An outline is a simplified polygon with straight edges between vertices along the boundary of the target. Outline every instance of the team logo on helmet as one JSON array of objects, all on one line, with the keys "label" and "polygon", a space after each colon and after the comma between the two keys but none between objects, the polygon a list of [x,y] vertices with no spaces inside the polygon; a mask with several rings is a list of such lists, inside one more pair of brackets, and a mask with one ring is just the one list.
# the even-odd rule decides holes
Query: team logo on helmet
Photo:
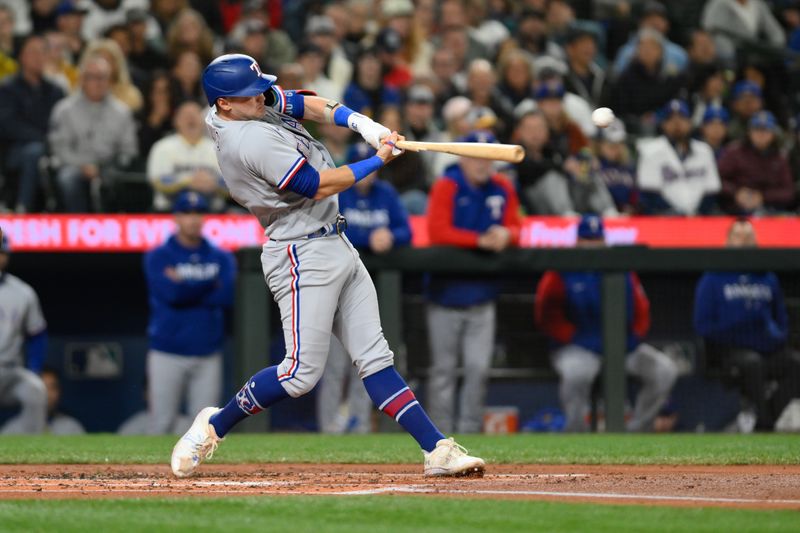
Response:
[{"label": "team logo on helmet", "polygon": [[254,61],[255,62],[251,63],[250,68],[252,70],[260,77],[262,76],[262,72],[260,69],[259,65]]}]

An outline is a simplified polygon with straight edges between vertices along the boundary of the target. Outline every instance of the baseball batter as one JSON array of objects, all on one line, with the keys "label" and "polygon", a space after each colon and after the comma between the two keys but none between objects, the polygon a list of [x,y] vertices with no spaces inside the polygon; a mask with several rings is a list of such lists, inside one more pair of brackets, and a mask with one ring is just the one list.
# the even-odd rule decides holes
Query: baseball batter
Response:
[{"label": "baseball batter", "polygon": [[[229,54],[215,59],[203,72],[203,85],[212,109],[205,120],[215,144],[222,173],[232,197],[258,218],[270,239],[263,247],[262,262],[265,279],[280,309],[287,349],[283,362],[254,374],[224,408],[206,407],[199,412],[191,428],[175,445],[170,463],[175,476],[189,476],[205,458],[210,458],[221,440],[238,422],[287,397],[298,397],[310,391],[321,377],[326,362],[332,333],[338,338],[350,356],[374,405],[396,420],[419,443],[424,455],[424,474],[433,476],[483,474],[484,460],[469,456],[463,448],[437,430],[393,364],[393,355],[382,332],[374,286],[355,249],[343,233],[345,221],[338,213],[337,195],[401,154],[394,146],[398,134],[336,102],[301,91],[285,91],[275,84],[276,77],[262,74],[258,63],[247,55]],[[311,136],[299,121],[303,119],[349,127],[379,151],[375,156],[337,168],[324,145]]]},{"label": "baseball batter", "polygon": [[10,250],[8,238],[0,233],[0,406],[21,405],[21,412],[15,423],[16,430],[23,433],[40,433],[44,431],[46,423],[47,397],[45,385],[39,375],[45,358],[47,341],[46,324],[36,293],[28,284],[5,271],[8,263]]}]

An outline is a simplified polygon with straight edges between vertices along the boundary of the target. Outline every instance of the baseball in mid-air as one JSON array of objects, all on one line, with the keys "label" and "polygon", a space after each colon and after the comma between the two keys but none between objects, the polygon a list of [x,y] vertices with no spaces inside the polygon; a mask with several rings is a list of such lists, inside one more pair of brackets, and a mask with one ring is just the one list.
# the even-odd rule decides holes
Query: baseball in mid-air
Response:
[{"label": "baseball in mid-air", "polygon": [[600,128],[604,128],[610,125],[614,121],[615,117],[614,112],[610,108],[606,107],[602,107],[594,110],[592,114],[592,120],[595,125]]}]

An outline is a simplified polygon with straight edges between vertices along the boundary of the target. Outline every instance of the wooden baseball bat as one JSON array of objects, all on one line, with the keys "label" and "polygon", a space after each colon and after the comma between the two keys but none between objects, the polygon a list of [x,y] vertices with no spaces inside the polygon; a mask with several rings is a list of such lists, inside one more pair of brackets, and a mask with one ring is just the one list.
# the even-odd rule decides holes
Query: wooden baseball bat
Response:
[{"label": "wooden baseball bat", "polygon": [[442,152],[467,157],[488,159],[511,162],[515,163],[519,162],[524,158],[525,152],[522,146],[517,145],[489,143],[455,142],[430,142],[408,141],[398,141],[395,145],[399,148],[416,152],[421,151],[431,151]]}]

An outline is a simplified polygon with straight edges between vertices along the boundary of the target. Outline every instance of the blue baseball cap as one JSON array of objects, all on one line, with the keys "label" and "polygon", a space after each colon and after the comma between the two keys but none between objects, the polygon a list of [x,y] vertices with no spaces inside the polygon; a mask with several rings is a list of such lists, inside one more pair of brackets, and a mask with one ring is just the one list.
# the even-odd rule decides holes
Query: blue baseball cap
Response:
[{"label": "blue baseball cap", "polygon": [[735,100],[747,94],[762,98],[763,93],[761,87],[756,83],[749,80],[742,80],[735,84],[732,91],[732,98]]},{"label": "blue baseball cap", "polygon": [[461,137],[457,139],[457,142],[487,143],[496,143],[497,141],[496,137],[491,131],[485,130],[474,130],[468,134]]},{"label": "blue baseball cap", "polygon": [[582,216],[577,228],[577,238],[582,239],[597,240],[604,239],[604,226],[602,218],[600,216],[593,214],[588,214]]},{"label": "blue baseball cap", "polygon": [[76,0],[64,0],[59,3],[55,10],[55,14],[57,17],[72,14],[79,14],[84,15],[88,13],[88,9],[81,4]]},{"label": "blue baseball cap", "polygon": [[347,153],[347,164],[364,160],[375,155],[376,154],[376,150],[364,142],[359,142],[350,146]]},{"label": "blue baseball cap", "polygon": [[660,123],[677,113],[686,118],[690,118],[691,114],[689,107],[686,101],[679,99],[672,99],[663,106],[658,112],[658,118]]},{"label": "blue baseball cap", "polygon": [[553,99],[562,99],[565,93],[564,86],[562,82],[556,79],[551,79],[539,85],[539,86],[534,93],[534,100]]},{"label": "blue baseball cap", "polygon": [[761,111],[752,116],[748,125],[750,129],[764,129],[772,131],[777,131],[778,127],[777,121],[774,115],[768,111]]},{"label": "blue baseball cap", "polygon": [[707,107],[704,113],[702,118],[702,122],[704,125],[708,123],[716,120],[721,121],[726,124],[729,122],[730,115],[728,111],[724,107],[717,105],[712,105]]},{"label": "blue baseball cap", "polygon": [[173,213],[208,213],[210,209],[209,203],[205,196],[193,190],[185,190],[178,194],[173,203]]}]

